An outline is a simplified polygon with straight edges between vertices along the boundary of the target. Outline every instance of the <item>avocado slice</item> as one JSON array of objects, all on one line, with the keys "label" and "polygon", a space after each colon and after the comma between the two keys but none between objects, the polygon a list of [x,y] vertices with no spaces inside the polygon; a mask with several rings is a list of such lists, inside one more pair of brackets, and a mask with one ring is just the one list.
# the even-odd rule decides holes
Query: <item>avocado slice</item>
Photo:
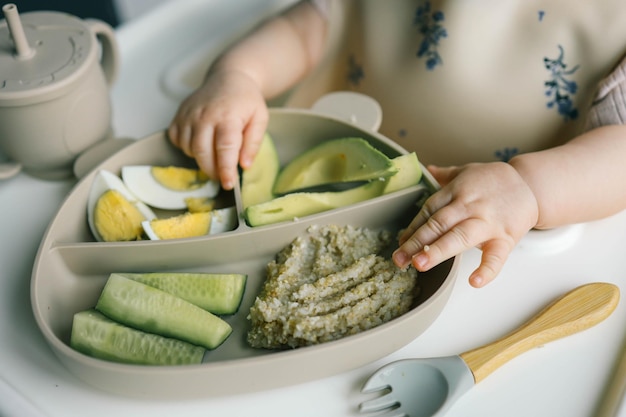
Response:
[{"label": "avocado slice", "polygon": [[252,165],[242,173],[242,186],[241,191],[242,203],[244,208],[271,200],[274,196],[272,189],[280,168],[280,163],[276,149],[273,140],[267,132],[263,138],[258,152]]},{"label": "avocado slice", "polygon": [[248,224],[253,227],[266,225],[294,219],[367,200],[381,195],[385,187],[386,181],[376,180],[348,190],[336,192],[323,192],[315,193],[311,192],[291,193],[260,204],[250,206],[245,209],[244,216]]},{"label": "avocado slice", "polygon": [[273,191],[275,195],[282,195],[299,190],[321,185],[342,182],[367,181],[386,178],[395,174],[396,170],[390,158],[375,148],[364,139],[351,137],[326,141],[301,154],[289,162],[279,173],[274,184]]},{"label": "avocado slice", "polygon": [[418,184],[422,177],[422,169],[415,152],[402,155],[392,159],[393,164],[397,170],[396,174],[388,178],[383,194],[387,194],[393,192]]}]

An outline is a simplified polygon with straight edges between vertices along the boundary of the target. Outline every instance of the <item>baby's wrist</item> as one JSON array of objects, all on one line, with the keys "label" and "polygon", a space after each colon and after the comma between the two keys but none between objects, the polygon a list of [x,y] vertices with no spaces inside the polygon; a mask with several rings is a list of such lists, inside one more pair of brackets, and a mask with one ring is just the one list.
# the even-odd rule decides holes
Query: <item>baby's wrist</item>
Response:
[{"label": "baby's wrist", "polygon": [[539,171],[533,168],[534,162],[531,156],[529,159],[528,154],[516,156],[507,162],[513,169],[527,187],[530,195],[533,200],[532,203],[535,207],[536,213],[536,222],[533,227],[538,228],[542,228],[542,221],[540,200],[542,179],[536,175]]}]

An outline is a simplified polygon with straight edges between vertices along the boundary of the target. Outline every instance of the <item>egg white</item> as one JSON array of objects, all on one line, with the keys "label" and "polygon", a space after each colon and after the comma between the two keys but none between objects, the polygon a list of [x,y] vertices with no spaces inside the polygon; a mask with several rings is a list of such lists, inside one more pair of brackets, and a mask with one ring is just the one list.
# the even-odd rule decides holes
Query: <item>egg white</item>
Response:
[{"label": "egg white", "polygon": [[151,224],[150,220],[146,220],[142,222],[142,226],[145,233],[147,237],[151,240],[161,240],[159,236],[155,233],[151,226]]},{"label": "egg white", "polygon": [[[233,230],[237,227],[237,218],[238,220],[237,212],[235,207],[230,207],[211,211],[211,224],[208,235],[213,235]],[[142,222],[142,225],[145,233],[150,240],[161,240],[151,227],[150,219],[147,220]]]},{"label": "egg white", "polygon": [[233,230],[237,227],[238,223],[238,216],[237,212],[236,207],[228,207],[226,208],[213,210],[212,213],[211,226],[209,234],[212,235],[221,233]]},{"label": "egg white", "polygon": [[116,175],[106,170],[101,170],[96,175],[91,186],[87,204],[88,222],[90,228],[97,241],[104,241],[100,235],[95,225],[94,213],[96,205],[100,197],[108,190],[114,190],[118,192],[127,200],[136,207],[143,216],[148,220],[156,218],[155,214],[147,205],[142,202],[127,188],[122,180]]},{"label": "egg white", "polygon": [[180,210],[186,208],[185,198],[211,198],[216,196],[220,189],[218,181],[208,181],[200,187],[192,190],[180,191],[169,189],[157,181],[151,173],[152,166],[148,165],[133,165],[122,167],[122,178],[129,190],[145,203],[155,208],[171,210]]}]

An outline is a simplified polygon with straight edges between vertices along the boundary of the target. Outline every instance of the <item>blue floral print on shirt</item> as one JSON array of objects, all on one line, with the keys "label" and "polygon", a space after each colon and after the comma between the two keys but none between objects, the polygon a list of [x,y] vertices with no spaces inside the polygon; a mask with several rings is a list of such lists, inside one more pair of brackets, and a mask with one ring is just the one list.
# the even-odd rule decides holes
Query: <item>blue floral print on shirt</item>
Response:
[{"label": "blue floral print on shirt", "polygon": [[432,11],[431,2],[427,0],[416,9],[413,25],[418,27],[419,33],[423,35],[422,41],[416,54],[417,58],[426,58],[426,69],[432,70],[439,65],[444,64],[438,50],[440,40],[447,37],[447,31],[442,24],[445,18],[444,12],[438,11]]},{"label": "blue floral print on shirt", "polygon": [[354,55],[350,55],[348,59],[348,72],[347,76],[348,80],[352,85],[357,86],[360,84],[361,79],[363,79],[365,74],[363,68],[357,61]]},{"label": "blue floral print on shirt", "polygon": [[551,99],[547,104],[547,108],[556,108],[559,113],[566,121],[578,118],[578,111],[574,105],[572,96],[577,93],[578,86],[576,82],[570,79],[570,76],[574,74],[578,69],[578,65],[568,70],[568,66],[564,61],[564,49],[559,44],[559,56],[555,60],[544,56],[544,66],[550,72],[551,78],[544,82],[545,89],[545,95]]},{"label": "blue floral print on shirt", "polygon": [[508,147],[501,150],[496,150],[495,152],[495,156],[498,160],[503,162],[507,162],[512,158],[519,153],[519,149],[515,147],[511,148]]}]

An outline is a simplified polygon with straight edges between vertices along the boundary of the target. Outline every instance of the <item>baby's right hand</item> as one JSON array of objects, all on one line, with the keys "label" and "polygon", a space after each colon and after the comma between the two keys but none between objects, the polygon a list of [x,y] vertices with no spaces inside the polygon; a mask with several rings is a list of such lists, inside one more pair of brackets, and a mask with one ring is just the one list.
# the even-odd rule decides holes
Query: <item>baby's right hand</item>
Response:
[{"label": "baby's right hand", "polygon": [[204,84],[180,104],[177,112],[169,127],[168,132],[171,142],[189,156],[195,158],[199,168],[212,178],[220,181],[223,188],[230,191],[238,180],[238,163],[244,169],[250,166],[260,146],[268,121],[268,112],[264,97],[255,82],[245,74],[237,71],[223,71],[209,74]]}]

